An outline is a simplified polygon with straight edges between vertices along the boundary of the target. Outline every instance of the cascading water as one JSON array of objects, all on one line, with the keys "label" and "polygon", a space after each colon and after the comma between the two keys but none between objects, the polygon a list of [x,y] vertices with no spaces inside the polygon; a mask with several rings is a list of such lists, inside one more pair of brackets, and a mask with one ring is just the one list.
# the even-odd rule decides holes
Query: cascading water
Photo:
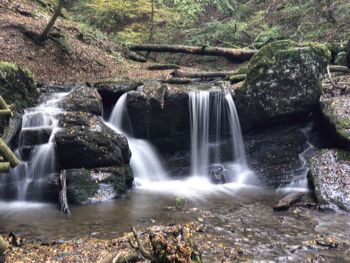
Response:
[{"label": "cascading water", "polygon": [[[225,181],[233,181],[241,184],[246,182],[247,178],[253,174],[246,165],[246,161],[244,144],[238,116],[232,96],[228,91],[219,91],[211,92],[206,90],[204,91],[194,91],[189,93],[190,120],[191,122],[191,154],[192,166],[191,168],[192,176],[207,176],[210,172],[210,166],[214,165],[215,169],[222,170],[226,175]],[[221,124],[223,116],[222,111],[223,107],[227,116],[230,128],[232,153],[231,161],[222,163],[220,156]],[[215,125],[214,129],[215,135],[214,142],[210,142],[210,125]],[[209,161],[210,152],[214,153],[213,163]],[[211,93],[213,98],[213,103],[210,103]]]},{"label": "cascading water", "polygon": [[128,140],[130,149],[132,153],[131,161],[131,165],[135,178],[136,185],[141,184],[141,185],[148,182],[165,180],[167,176],[165,171],[155,150],[150,143],[144,140],[134,138],[125,131],[123,129],[123,121],[127,114],[126,107],[127,92],[120,97],[115,106],[110,117],[109,121],[110,127],[114,129],[116,132],[124,134]]},{"label": "cascading water", "polygon": [[56,171],[54,145],[53,141],[58,129],[58,120],[57,115],[63,112],[58,106],[59,103],[67,93],[58,93],[53,95],[45,102],[36,107],[25,110],[22,121],[22,127],[20,133],[18,149],[16,151],[22,160],[26,160],[24,154],[27,149],[33,147],[30,142],[28,142],[25,133],[38,134],[42,131],[49,131],[50,134],[47,142],[34,147],[32,157],[30,161],[22,161],[21,165],[12,170],[9,176],[15,178],[17,189],[17,200],[25,200],[27,197],[28,186],[32,183],[32,192],[40,195],[41,184],[44,178]]}]

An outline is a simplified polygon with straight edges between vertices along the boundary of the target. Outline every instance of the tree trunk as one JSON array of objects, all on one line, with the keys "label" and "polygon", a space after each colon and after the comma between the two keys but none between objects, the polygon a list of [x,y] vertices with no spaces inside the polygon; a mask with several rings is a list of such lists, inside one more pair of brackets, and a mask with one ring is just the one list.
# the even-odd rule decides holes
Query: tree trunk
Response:
[{"label": "tree trunk", "polygon": [[175,70],[170,74],[174,77],[179,78],[223,78],[236,74],[236,72],[234,71],[228,71],[210,72],[186,72],[179,70]]},{"label": "tree trunk", "polygon": [[59,200],[60,208],[61,212],[65,214],[69,214],[71,213],[68,205],[67,195],[66,178],[66,171],[64,170],[62,170],[60,174],[60,182],[61,190],[59,193]]},{"label": "tree trunk", "polygon": [[349,69],[350,69],[350,38],[347,45],[347,47],[346,60],[346,64]]},{"label": "tree trunk", "polygon": [[227,48],[213,47],[200,47],[180,45],[169,45],[147,44],[141,45],[133,45],[129,48],[134,51],[158,52],[182,53],[198,55],[214,56],[218,56],[225,57],[232,60],[240,61],[244,61],[248,60],[257,52],[256,50],[236,49]]},{"label": "tree trunk", "polygon": [[0,155],[2,155],[6,161],[7,160],[10,164],[11,168],[15,168],[16,166],[20,164],[20,162],[16,156],[6,144],[3,140],[4,139],[0,138]]},{"label": "tree trunk", "polygon": [[63,6],[65,0],[59,0],[58,6],[57,6],[53,15],[48,23],[42,33],[38,36],[37,41],[42,42],[46,40],[47,40],[49,31],[51,30],[61,12],[61,10]]}]

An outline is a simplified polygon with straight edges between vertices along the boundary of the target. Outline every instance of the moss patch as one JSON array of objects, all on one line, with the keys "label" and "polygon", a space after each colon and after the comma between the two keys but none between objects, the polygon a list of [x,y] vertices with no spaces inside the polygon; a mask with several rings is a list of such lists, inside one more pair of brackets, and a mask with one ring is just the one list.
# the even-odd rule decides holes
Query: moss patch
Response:
[{"label": "moss patch", "polygon": [[36,104],[39,96],[36,86],[34,83],[34,79],[33,75],[29,70],[20,68],[16,64],[0,61],[0,93],[8,104],[13,104],[14,109],[20,111],[28,107],[32,106]]}]

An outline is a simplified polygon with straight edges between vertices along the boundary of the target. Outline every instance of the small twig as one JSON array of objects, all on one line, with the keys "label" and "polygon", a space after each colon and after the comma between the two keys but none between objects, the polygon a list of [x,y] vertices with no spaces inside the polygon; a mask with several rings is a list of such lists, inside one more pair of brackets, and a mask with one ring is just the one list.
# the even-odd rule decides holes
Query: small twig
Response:
[{"label": "small twig", "polygon": [[152,261],[153,258],[152,257],[145,249],[134,227],[131,228],[133,229],[131,229],[133,233],[135,239],[138,245],[138,248],[144,258],[145,258]]},{"label": "small twig", "polygon": [[340,89],[342,88],[339,86],[333,81],[330,70],[330,66],[328,64],[327,69],[327,75],[329,80],[333,87]]}]

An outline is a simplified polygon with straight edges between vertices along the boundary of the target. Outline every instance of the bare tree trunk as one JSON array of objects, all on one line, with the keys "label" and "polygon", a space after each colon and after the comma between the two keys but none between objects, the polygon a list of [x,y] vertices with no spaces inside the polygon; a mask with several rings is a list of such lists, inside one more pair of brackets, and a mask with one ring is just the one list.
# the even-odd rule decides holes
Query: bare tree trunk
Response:
[{"label": "bare tree trunk", "polygon": [[51,30],[61,12],[61,10],[63,6],[65,0],[59,0],[58,6],[57,6],[53,15],[48,23],[42,33],[38,36],[37,41],[42,42],[46,40],[47,40],[49,31]]}]

